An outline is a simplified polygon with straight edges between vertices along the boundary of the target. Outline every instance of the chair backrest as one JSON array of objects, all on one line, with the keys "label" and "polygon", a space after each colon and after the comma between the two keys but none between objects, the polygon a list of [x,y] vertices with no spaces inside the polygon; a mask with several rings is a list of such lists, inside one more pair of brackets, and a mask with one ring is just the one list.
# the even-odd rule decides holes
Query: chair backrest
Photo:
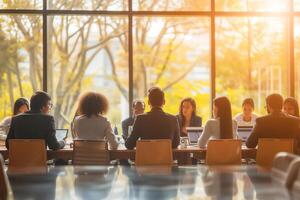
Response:
[{"label": "chair backrest", "polygon": [[157,165],[164,166],[171,166],[173,163],[173,156],[171,140],[167,139],[160,139],[158,140],[141,140],[137,141],[136,149],[135,164],[137,166]]},{"label": "chair backrest", "polygon": [[41,139],[10,139],[9,142],[9,162],[8,171],[11,172],[45,172],[47,169],[47,155],[46,150],[45,141]]},{"label": "chair backrest", "polygon": [[215,140],[209,140],[208,142],[206,154],[206,164],[209,165],[240,165],[241,163],[241,154],[242,156],[241,149],[242,142],[241,140],[233,139],[219,139]]},{"label": "chair backrest", "polygon": [[283,152],[294,153],[295,143],[294,139],[287,139],[269,138],[263,138],[258,140],[258,147],[256,157],[256,164],[267,169],[271,169],[273,160],[276,154],[280,152]]},{"label": "chair backrest", "polygon": [[284,152],[279,152],[281,153],[277,153],[273,161],[272,166],[271,175],[272,173],[272,179],[273,179],[284,184],[287,188],[291,188],[296,177],[300,166],[300,157],[294,154],[292,154]]},{"label": "chair backrest", "polygon": [[4,168],[4,161],[1,154],[0,155],[0,199],[8,199],[12,198],[12,192],[8,177],[7,176],[7,175]]},{"label": "chair backrest", "polygon": [[73,153],[73,164],[76,165],[107,165],[110,163],[110,159],[109,155],[107,142],[104,140],[74,140],[73,147],[74,148]]}]

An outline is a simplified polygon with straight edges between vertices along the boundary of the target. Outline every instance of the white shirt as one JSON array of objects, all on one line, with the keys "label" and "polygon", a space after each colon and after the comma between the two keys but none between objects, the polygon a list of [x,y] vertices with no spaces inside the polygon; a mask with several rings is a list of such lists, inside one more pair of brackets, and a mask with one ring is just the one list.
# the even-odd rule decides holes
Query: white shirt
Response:
[{"label": "white shirt", "polygon": [[117,149],[118,145],[118,143],[113,132],[110,122],[104,117],[102,116],[92,116],[89,118],[85,116],[79,116],[74,119],[74,134],[76,139],[81,139],[92,140],[103,139],[107,140],[109,144],[111,149]]},{"label": "white shirt", "polygon": [[[216,119],[212,119],[208,120],[204,127],[204,129],[202,134],[199,138],[198,141],[198,145],[201,149],[202,148],[206,147],[207,141],[210,139],[220,139],[220,119],[218,118]],[[237,123],[234,119],[232,123],[233,129],[233,138],[237,138]]]},{"label": "white shirt", "polygon": [[1,121],[0,124],[0,140],[5,140],[10,128],[12,117],[7,117]]},{"label": "white shirt", "polygon": [[253,113],[252,112],[251,119],[250,121],[244,121],[243,116],[244,116],[243,113],[239,113],[241,114],[237,114],[234,118],[236,121],[238,126],[254,126],[256,122],[256,119],[259,117],[255,114]]}]

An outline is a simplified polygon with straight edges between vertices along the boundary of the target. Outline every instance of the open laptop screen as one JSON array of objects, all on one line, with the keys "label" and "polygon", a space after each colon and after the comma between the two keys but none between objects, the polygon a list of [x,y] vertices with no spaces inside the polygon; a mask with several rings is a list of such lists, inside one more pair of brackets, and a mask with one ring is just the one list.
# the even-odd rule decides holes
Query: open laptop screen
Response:
[{"label": "open laptop screen", "polygon": [[56,137],[58,141],[60,141],[67,137],[68,133],[68,129],[56,129]]},{"label": "open laptop screen", "polygon": [[242,141],[246,141],[250,134],[251,134],[253,127],[251,126],[239,126],[237,131],[238,133],[238,138],[242,140]]},{"label": "open laptop screen", "polygon": [[201,135],[203,131],[203,127],[187,127],[186,130],[187,128],[187,132],[190,145],[194,145],[197,144],[198,140],[198,139]]}]

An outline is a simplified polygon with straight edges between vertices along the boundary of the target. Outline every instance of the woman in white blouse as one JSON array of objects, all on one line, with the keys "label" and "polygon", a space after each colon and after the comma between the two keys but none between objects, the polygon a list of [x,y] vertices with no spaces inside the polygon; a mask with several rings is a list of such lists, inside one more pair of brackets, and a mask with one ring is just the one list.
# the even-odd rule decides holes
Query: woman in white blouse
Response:
[{"label": "woman in white blouse", "polygon": [[237,126],[236,122],[232,120],[231,106],[230,102],[227,97],[219,97],[214,100],[213,105],[213,114],[214,118],[207,121],[202,134],[198,140],[198,145],[202,148],[206,147],[206,145],[209,139],[229,139],[236,138],[237,133],[236,135]]},{"label": "woman in white blouse", "polygon": [[17,115],[28,111],[29,109],[29,103],[27,99],[22,97],[20,98],[19,98],[15,101],[13,109],[13,116],[10,116],[3,119],[0,123],[0,140],[5,140],[9,131],[12,119],[12,117]]},{"label": "woman in white blouse", "polygon": [[234,118],[237,122],[238,126],[254,126],[257,118],[258,116],[252,112],[254,112],[254,102],[252,98],[247,98],[243,101],[242,106],[243,112],[239,114],[237,114]]},{"label": "woman in white blouse", "polygon": [[118,143],[113,132],[110,122],[103,116],[108,110],[109,104],[107,98],[103,95],[99,93],[91,92],[86,92],[80,99],[79,103],[78,112],[79,116],[74,119],[73,128],[75,139],[81,139],[92,140],[103,139],[107,140],[111,149],[117,149]]}]

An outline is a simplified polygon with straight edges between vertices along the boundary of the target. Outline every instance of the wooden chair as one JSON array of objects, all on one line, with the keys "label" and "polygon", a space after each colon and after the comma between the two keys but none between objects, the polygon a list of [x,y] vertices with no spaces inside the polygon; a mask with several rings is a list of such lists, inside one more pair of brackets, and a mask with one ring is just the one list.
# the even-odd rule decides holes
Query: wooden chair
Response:
[{"label": "wooden chair", "polygon": [[240,165],[241,163],[241,157],[242,153],[241,148],[242,142],[241,140],[231,139],[220,139],[216,140],[209,140],[207,147],[206,156],[206,164],[209,165]]},{"label": "wooden chair", "polygon": [[13,199],[13,195],[9,181],[9,180],[5,171],[4,166],[4,161],[1,154],[0,155],[0,199]]},{"label": "wooden chair", "polygon": [[74,148],[73,153],[73,164],[76,165],[109,165],[110,163],[110,159],[109,155],[107,142],[104,140],[74,140],[73,147]]},{"label": "wooden chair", "polygon": [[295,143],[294,139],[283,139],[267,138],[263,138],[258,140],[258,147],[256,157],[256,164],[260,166],[267,169],[271,169],[273,160],[276,154],[280,152],[284,152],[293,153],[295,149]]},{"label": "wooden chair", "polygon": [[173,162],[173,158],[172,145],[171,140],[167,139],[161,139],[157,140],[141,140],[137,141],[136,150],[135,161],[135,165],[138,166],[155,166],[153,165],[162,166],[172,166]]},{"label": "wooden chair", "polygon": [[45,141],[41,139],[10,139],[9,142],[9,160],[8,171],[11,172],[32,172],[37,173],[41,172],[42,173],[47,171],[47,157]]}]

